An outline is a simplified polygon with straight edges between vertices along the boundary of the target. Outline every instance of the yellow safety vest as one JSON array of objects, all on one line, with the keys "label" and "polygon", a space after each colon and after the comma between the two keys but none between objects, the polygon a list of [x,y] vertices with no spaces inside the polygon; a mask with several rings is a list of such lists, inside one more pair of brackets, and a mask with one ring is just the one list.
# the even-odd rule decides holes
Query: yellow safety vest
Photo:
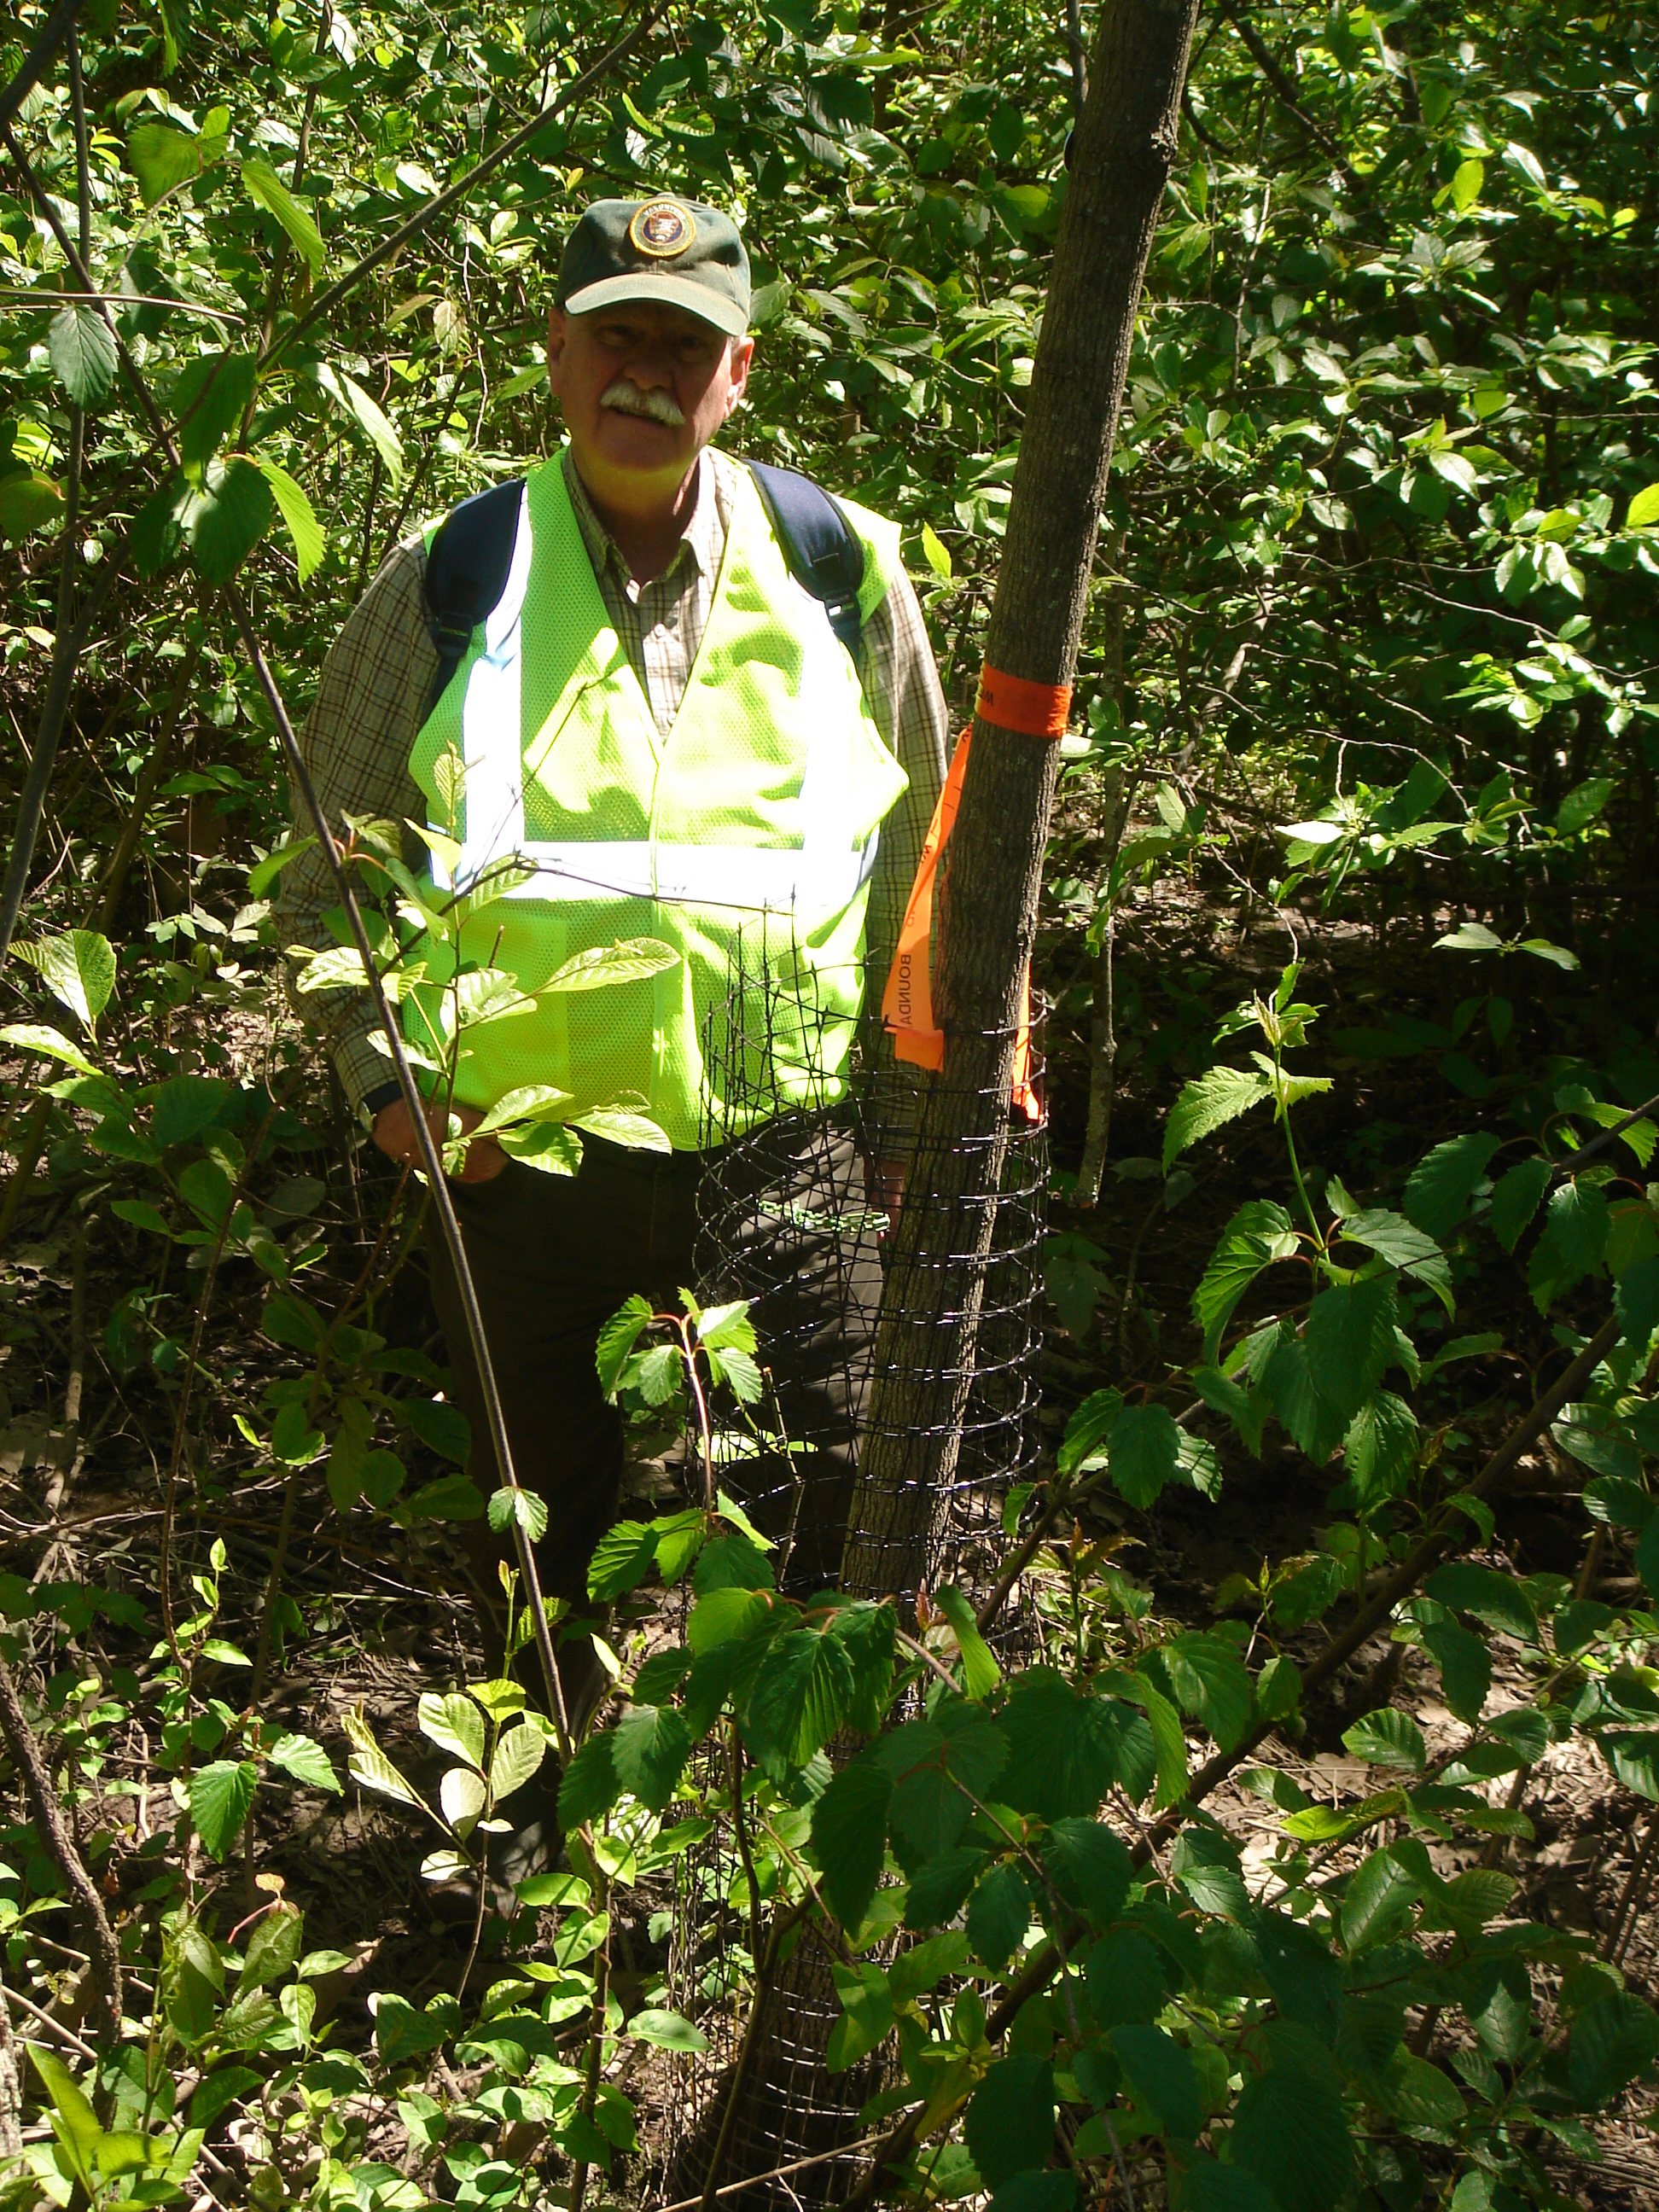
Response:
[{"label": "yellow safety vest", "polygon": [[[529,472],[507,587],[417,735],[410,762],[433,826],[459,842],[453,871],[434,863],[437,888],[461,892],[515,853],[536,872],[464,923],[462,961],[507,970],[535,1007],[464,1030],[454,1097],[484,1109],[517,1086],[549,1083],[571,1094],[568,1120],[623,1099],[641,1100],[678,1149],[696,1149],[711,1127],[731,1136],[778,1104],[811,1102],[840,1080],[861,1002],[866,907],[880,824],[908,781],[869,716],[853,663],[817,602],[793,579],[751,477],[740,471],[721,573],[684,700],[665,738],[605,610],[557,460]],[[705,1023],[725,1007],[739,970],[751,987],[766,976],[763,1066],[750,1052],[734,1097],[714,1097],[704,1058]],[[587,950],[638,937],[661,939],[680,957],[652,977],[577,993],[542,988],[567,960]],[[878,605],[900,565],[897,527],[843,501],[866,553],[860,616]],[[409,949],[427,963],[428,980],[404,1001],[410,1040],[434,1053],[433,1009],[448,966],[447,947],[429,939]]]}]

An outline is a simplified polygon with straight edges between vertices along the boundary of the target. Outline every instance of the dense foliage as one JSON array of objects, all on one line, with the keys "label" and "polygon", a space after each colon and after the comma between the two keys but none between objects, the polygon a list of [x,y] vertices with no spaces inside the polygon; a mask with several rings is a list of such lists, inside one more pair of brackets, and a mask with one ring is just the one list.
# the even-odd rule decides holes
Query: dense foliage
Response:
[{"label": "dense foliage", "polygon": [[[690,2055],[811,1939],[833,1949],[842,2008],[830,2057],[888,2055],[867,2121],[892,2127],[889,2187],[1059,2212],[1117,2193],[1199,2212],[1600,2201],[1591,2164],[1611,2114],[1645,2109],[1659,2023],[1631,1954],[1656,1814],[1605,1929],[1544,1924],[1520,1891],[1532,1789],[1583,1752],[1607,1810],[1659,1803],[1653,453],[1656,173],[1650,42],[1629,13],[1440,5],[1206,11],[1199,27],[1177,171],[1154,255],[1079,671],[1042,953],[1060,1195],[1047,1271],[1060,1331],[1058,1450],[1042,1487],[1006,1504],[1027,1551],[1026,1642],[998,1657],[999,1617],[958,1590],[901,1622],[890,1606],[799,1604],[719,1487],[685,1510],[625,1522],[595,1562],[596,1595],[622,1600],[620,1713],[568,1765],[569,1869],[522,1886],[504,1928],[483,1855],[550,1732],[520,1690],[457,1671],[419,1698],[418,1769],[319,1694],[303,1726],[283,1697],[338,1593],[295,1591],[292,1548],[309,1533],[345,1561],[438,1563],[447,1522],[525,1509],[457,1471],[467,1457],[396,1282],[418,1196],[366,1174],[277,985],[270,903],[289,846],[271,713],[227,617],[234,577],[295,716],[345,607],[399,532],[552,447],[538,356],[557,250],[588,197],[672,186],[741,213],[760,288],[758,364],[737,443],[811,470],[902,520],[953,702],[965,708],[992,586],[1080,85],[1078,48],[1012,3],[668,10],[588,93],[531,127],[627,26],[580,3],[264,10],[96,0],[13,124],[0,198],[0,623],[8,710],[32,750],[49,673],[78,654],[65,734],[12,961],[4,1461],[30,1502],[10,1517],[2,1639],[125,1963],[126,2028],[107,2026],[61,1857],[22,1815],[0,1838],[3,1979],[28,2045],[23,2158],[3,2187],[100,2208],[181,2199],[412,2206],[579,2200],[596,2168],[625,2197],[658,2152],[617,2070],[645,2050]],[[308,1951],[283,1832],[351,1784],[415,1826],[463,1930],[446,1986],[354,1982],[337,1914]],[[714,1371],[751,1404],[754,1332],[740,1310],[622,1317],[607,1381],[652,1411]],[[665,1882],[712,1835],[732,1880],[705,1903],[731,1913],[736,1986],[692,2020],[667,2002],[659,1948]],[[1234,1547],[1233,1570],[1178,1607],[1133,1547],[1240,1487],[1298,1502]],[[1562,1569],[1527,1564],[1502,1510],[1515,1462],[1547,1461],[1579,1553]],[[131,1443],[116,1467],[149,1518],[102,1558],[74,1498],[99,1477],[99,1422]],[[570,1164],[544,1101],[520,1099],[519,1139],[551,1172]],[[420,911],[422,890],[365,830],[366,873]],[[453,1045],[468,1021],[502,1017],[495,984],[456,990]],[[1279,1755],[1344,1747],[1323,1798]],[[8,31],[9,77],[47,10]],[[425,203],[483,164],[478,181],[422,222]],[[623,1930],[656,1963],[613,1975]],[[317,948],[319,994],[353,957]]]}]

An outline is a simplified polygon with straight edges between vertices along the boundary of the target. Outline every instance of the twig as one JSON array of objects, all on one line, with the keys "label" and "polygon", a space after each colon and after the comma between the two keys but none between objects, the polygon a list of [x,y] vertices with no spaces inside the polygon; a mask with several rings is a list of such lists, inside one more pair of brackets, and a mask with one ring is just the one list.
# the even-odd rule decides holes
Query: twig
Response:
[{"label": "twig", "polygon": [[6,1992],[7,1996],[23,2008],[39,2025],[60,2039],[80,2056],[94,2063],[98,2058],[97,2051],[64,2022],[45,2010],[21,1990],[15,1988]]},{"label": "twig", "polygon": [[25,1715],[9,1667],[0,1656],[0,1726],[19,1771],[43,1840],[82,1910],[89,1946],[91,1973],[111,2042],[118,2040],[122,2022],[122,1984],[118,1946],[96,1889],[73,1840],[37,1742]]}]

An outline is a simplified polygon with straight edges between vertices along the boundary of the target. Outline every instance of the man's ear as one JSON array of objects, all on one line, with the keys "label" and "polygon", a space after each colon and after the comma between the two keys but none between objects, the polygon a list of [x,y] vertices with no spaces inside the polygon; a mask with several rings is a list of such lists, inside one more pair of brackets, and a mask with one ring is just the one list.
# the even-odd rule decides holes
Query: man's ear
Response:
[{"label": "man's ear", "polygon": [[547,349],[547,360],[550,388],[556,397],[560,389],[560,373],[568,336],[568,319],[563,308],[555,306],[550,310]]},{"label": "man's ear", "polygon": [[754,340],[747,336],[732,341],[730,348],[730,374],[726,410],[727,417],[738,406],[745,394],[747,379],[754,352]]}]

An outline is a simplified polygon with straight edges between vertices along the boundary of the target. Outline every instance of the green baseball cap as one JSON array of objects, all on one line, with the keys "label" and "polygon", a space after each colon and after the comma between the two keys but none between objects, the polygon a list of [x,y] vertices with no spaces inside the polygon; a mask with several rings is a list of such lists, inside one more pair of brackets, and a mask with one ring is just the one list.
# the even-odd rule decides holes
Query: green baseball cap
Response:
[{"label": "green baseball cap", "polygon": [[666,195],[643,201],[604,200],[590,204],[569,236],[562,257],[556,303],[569,313],[580,314],[628,301],[657,301],[674,304],[735,338],[746,333],[750,295],[750,264],[739,234],[729,217],[702,204]]}]

